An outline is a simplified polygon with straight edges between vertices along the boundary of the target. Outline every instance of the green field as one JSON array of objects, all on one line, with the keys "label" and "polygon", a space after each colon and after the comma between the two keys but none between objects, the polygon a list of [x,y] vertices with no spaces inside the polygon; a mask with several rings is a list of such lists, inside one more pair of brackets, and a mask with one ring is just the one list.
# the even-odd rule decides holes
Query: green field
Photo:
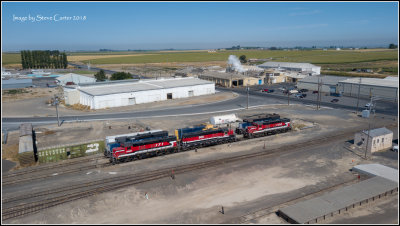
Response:
[{"label": "green field", "polygon": [[13,64],[21,64],[21,57],[20,53],[2,53],[2,65]]},{"label": "green field", "polygon": [[345,51],[324,51],[320,50],[304,51],[266,51],[268,50],[260,51],[248,51],[242,50],[238,51],[222,51],[214,53],[202,52],[167,52],[152,53],[157,55],[130,56],[107,58],[89,60],[92,64],[124,64],[147,63],[185,62],[198,62],[221,61],[227,61],[229,55],[235,55],[239,57],[241,55],[246,55],[247,59],[254,58],[272,58],[272,61],[299,62],[307,62],[315,64],[333,64],[331,63],[340,64],[345,63],[368,62],[386,60],[398,60],[397,51],[388,50],[388,51],[355,52]]},{"label": "green field", "polygon": [[[319,50],[285,51],[281,50],[274,51],[266,50],[238,50],[236,51],[218,51],[214,53],[190,51],[184,51],[164,52],[160,51],[138,52],[88,52],[68,53],[68,55],[76,56],[93,55],[113,55],[113,57],[108,58],[90,59],[91,64],[129,64],[152,63],[185,62],[199,62],[222,61],[227,61],[229,55],[235,55],[237,56],[246,55],[247,59],[254,58],[264,59],[267,58],[272,58],[272,61],[297,62],[306,62],[319,65],[330,64],[342,64],[383,61],[398,61],[398,50],[372,51],[339,51],[331,50],[327,51]],[[6,53],[1,55],[3,56],[3,65],[21,63],[20,55],[15,53]],[[121,54],[133,56],[125,56],[117,57],[114,55],[123,55]],[[87,63],[89,60],[83,60],[82,62]]]}]

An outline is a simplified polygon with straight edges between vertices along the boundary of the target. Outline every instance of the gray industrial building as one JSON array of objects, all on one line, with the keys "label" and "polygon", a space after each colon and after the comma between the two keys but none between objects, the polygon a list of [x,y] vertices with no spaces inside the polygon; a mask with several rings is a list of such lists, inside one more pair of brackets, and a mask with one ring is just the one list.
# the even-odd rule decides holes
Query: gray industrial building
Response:
[{"label": "gray industrial building", "polygon": [[352,78],[339,81],[339,87],[338,92],[343,93],[343,95],[357,97],[360,90],[360,97],[367,98],[371,96],[376,96],[384,100],[394,101],[398,101],[398,77],[397,80],[392,77],[383,79],[373,78]]},{"label": "gray industrial building", "polygon": [[57,83],[62,86],[68,85],[70,84],[75,85],[80,84],[91,83],[95,83],[97,78],[85,76],[77,74],[72,73],[68,73],[68,74],[63,75],[56,78]]},{"label": "gray industrial building", "polygon": [[65,103],[71,105],[79,103],[80,104],[88,106],[92,109],[99,109],[132,105],[161,101],[172,99],[184,98],[203,95],[214,94],[215,92],[215,83],[191,77],[186,78],[165,79],[151,80],[135,80],[116,82],[110,82],[90,84],[81,85],[73,87],[68,87],[64,88],[64,93]]},{"label": "gray industrial building", "polygon": [[264,69],[272,68],[275,69],[283,69],[289,71],[294,71],[300,73],[312,75],[319,75],[321,67],[308,63],[301,63],[283,62],[266,62],[257,66]]},{"label": "gray industrial building", "polygon": [[358,93],[360,90],[360,98],[369,98],[373,96],[379,97],[384,100],[394,101],[398,101],[398,78],[394,77],[388,77],[384,79],[374,78],[355,78],[351,78],[339,76],[309,76],[297,81],[297,88],[299,89],[318,90],[318,80],[321,84],[320,91],[326,93],[338,93],[342,94],[346,96],[358,97]]},{"label": "gray industrial building", "polygon": [[2,89],[11,89],[26,88],[31,87],[33,86],[32,81],[32,79],[2,79]]},{"label": "gray industrial building", "polygon": [[297,88],[299,89],[318,90],[318,80],[321,84],[320,90],[321,92],[330,93],[338,93],[339,83],[341,81],[346,80],[346,77],[336,76],[308,76],[304,78],[297,81]]}]

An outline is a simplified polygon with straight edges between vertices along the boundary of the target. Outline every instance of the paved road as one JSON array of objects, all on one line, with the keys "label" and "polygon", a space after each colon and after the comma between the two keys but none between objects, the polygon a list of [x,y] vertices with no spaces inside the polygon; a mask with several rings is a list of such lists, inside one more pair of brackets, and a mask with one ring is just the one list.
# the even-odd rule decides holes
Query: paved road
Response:
[{"label": "paved road", "polygon": [[[304,98],[297,98],[293,95],[288,96],[284,94],[279,90],[275,89],[274,93],[269,93],[261,92],[261,88],[253,88],[248,92],[252,96],[258,96],[266,98],[271,98],[278,99],[287,103],[289,98],[289,103],[296,103],[313,105],[317,105],[317,94],[314,94],[310,91],[306,93],[308,97]],[[347,110],[356,111],[357,109],[357,98],[353,97],[337,97],[327,96],[323,93],[321,100],[321,106],[343,109]],[[379,113],[392,116],[398,116],[398,103],[391,102],[387,101],[376,101],[376,112]],[[219,89],[228,91],[233,90],[238,93],[243,95],[247,95],[246,88],[237,88],[233,89],[223,88],[219,88]],[[370,101],[366,99],[359,99],[359,106],[358,110],[361,111],[365,109],[365,104]],[[337,99],[340,101],[336,103],[329,102],[333,99]]]},{"label": "paved road", "polygon": [[[145,111],[138,111],[118,113],[96,114],[97,113],[76,116],[72,115],[60,117],[60,121],[66,122],[83,121],[108,120],[143,118],[150,118],[171,116],[205,114],[229,112],[238,112],[247,108],[247,95],[245,89],[235,89],[234,91],[242,95],[237,98],[230,100],[215,103],[198,105],[191,105],[180,107],[154,109]],[[269,94],[258,91],[250,91],[249,100],[249,106],[250,108],[262,105],[281,104],[287,104],[287,96],[276,94]],[[15,118],[9,117],[7,118],[2,118],[2,129],[12,130],[17,129],[21,123],[33,123],[34,125],[43,124],[51,124],[57,122],[57,117],[23,117]],[[382,114],[386,114],[392,116],[397,116],[397,104],[393,104],[378,105],[376,112]],[[320,104],[323,106],[333,108],[339,108],[347,110],[355,111],[357,108],[353,105],[347,105],[343,103],[339,104],[335,104],[328,102],[324,102]],[[316,105],[316,101],[309,99],[298,99],[290,96],[290,104]],[[222,91],[231,91],[231,89],[219,88]]]}]

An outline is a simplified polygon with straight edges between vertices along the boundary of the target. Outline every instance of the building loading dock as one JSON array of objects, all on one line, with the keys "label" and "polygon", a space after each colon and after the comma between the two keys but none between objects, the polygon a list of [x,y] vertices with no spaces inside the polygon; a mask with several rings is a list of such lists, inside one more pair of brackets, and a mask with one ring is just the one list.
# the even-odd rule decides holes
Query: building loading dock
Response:
[{"label": "building loading dock", "polygon": [[259,85],[263,85],[264,83],[265,76],[259,76],[255,77],[248,75],[243,74],[241,73],[229,72],[223,73],[225,72],[205,72],[198,77],[205,80],[211,81],[218,85],[220,85],[226,87],[237,87],[248,86]]},{"label": "building loading dock", "polygon": [[92,109],[99,109],[124,106],[146,103],[166,100],[170,99],[185,98],[195,96],[206,95],[215,93],[215,84],[204,80],[190,77],[186,78],[163,79],[153,80],[128,80],[117,82],[108,82],[83,85],[67,88],[64,89],[64,98],[66,104],[72,104],[79,103],[88,106]]},{"label": "building loading dock", "polygon": [[292,205],[280,209],[277,214],[290,223],[298,223],[302,224],[309,223],[320,223],[325,219],[349,210],[350,208],[354,208],[389,195],[394,194],[398,191],[398,169],[393,168],[378,164],[365,164],[361,165],[358,165],[352,168],[352,171],[367,175],[373,177],[325,194],[321,196],[296,203]]}]

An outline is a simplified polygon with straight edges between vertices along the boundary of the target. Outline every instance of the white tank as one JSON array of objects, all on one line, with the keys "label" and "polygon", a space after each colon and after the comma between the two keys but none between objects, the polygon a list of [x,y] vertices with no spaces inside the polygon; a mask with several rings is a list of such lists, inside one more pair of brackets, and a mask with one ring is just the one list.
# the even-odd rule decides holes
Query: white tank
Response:
[{"label": "white tank", "polygon": [[235,114],[227,114],[229,115],[213,116],[210,119],[210,123],[214,125],[219,125],[223,124],[232,123],[236,122],[237,118]]}]

